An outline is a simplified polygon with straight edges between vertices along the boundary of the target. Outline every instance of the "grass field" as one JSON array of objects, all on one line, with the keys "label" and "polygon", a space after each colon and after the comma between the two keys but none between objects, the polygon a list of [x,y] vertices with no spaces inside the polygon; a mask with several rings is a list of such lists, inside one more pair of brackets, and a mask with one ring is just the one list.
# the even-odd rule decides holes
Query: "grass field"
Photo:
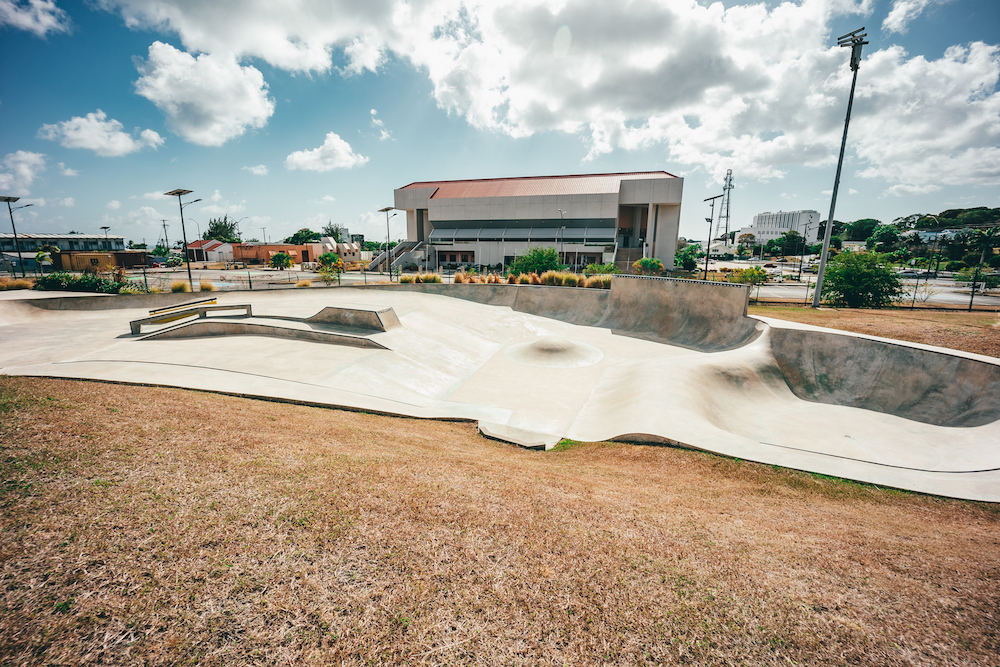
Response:
[{"label": "grass field", "polygon": [[421,421],[265,402],[179,390],[0,376],[0,440],[2,444],[0,662],[5,665],[147,664],[415,664],[995,665],[1000,654],[1000,507],[899,492],[680,449],[611,443],[563,445],[550,452],[529,451],[485,439],[468,423]]},{"label": "grass field", "polygon": [[813,308],[793,306],[756,306],[750,305],[749,314],[788,320],[812,325],[829,327],[854,332],[956,349],[1000,358],[1000,314],[985,312],[910,310],[887,309],[883,310]]}]

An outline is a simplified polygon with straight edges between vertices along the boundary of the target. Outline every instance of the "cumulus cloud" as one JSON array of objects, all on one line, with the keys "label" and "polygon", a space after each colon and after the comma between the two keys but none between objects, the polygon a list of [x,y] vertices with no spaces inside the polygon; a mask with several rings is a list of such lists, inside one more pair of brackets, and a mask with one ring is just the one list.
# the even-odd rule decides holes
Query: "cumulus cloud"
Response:
[{"label": "cumulus cloud", "polygon": [[232,54],[202,54],[194,57],[158,40],[150,46],[147,60],[138,64],[137,69],[142,76],[135,83],[137,93],[153,102],[166,116],[168,128],[189,142],[206,146],[219,146],[245,133],[247,128],[262,128],[274,111],[275,103],[268,95],[268,88],[260,71],[251,66],[241,66]]},{"label": "cumulus cloud", "polygon": [[78,170],[67,167],[63,162],[59,162],[58,166],[63,176],[74,177],[80,175]]},{"label": "cumulus cloud", "polygon": [[60,199],[54,201],[54,205],[70,208],[75,206],[75,199],[72,197],[68,197]]},{"label": "cumulus cloud", "polygon": [[141,196],[145,199],[154,200],[158,200],[173,199],[162,192],[147,192]]},{"label": "cumulus cloud", "polygon": [[[595,160],[610,152],[660,148],[668,160],[721,180],[727,168],[738,167],[742,178],[777,179],[793,168],[828,166],[836,161],[850,76],[846,50],[833,46],[833,25],[871,13],[874,0],[812,0],[751,4],[638,1],[623,6],[596,0],[518,0],[332,1],[305,5],[274,6],[249,0],[192,3],[181,0],[103,0],[102,6],[120,12],[130,26],[174,31],[189,51],[206,53],[237,68],[236,59],[253,56],[293,73],[330,71],[334,57],[344,58],[343,74],[377,70],[390,51],[427,74],[437,106],[460,116],[475,128],[520,137],[553,131],[577,134],[585,146],[581,158]],[[1000,116],[996,113],[998,57],[995,45],[975,44],[952,48],[937,60],[909,55],[895,47],[868,51],[863,62],[850,145],[864,175],[913,188],[936,182],[947,167],[947,178],[984,185],[1000,185]],[[885,30],[903,29],[931,0],[895,0]],[[327,165],[314,150],[289,155],[290,168],[298,164]]]},{"label": "cumulus cloud", "polygon": [[33,33],[37,36],[44,38],[49,33],[69,32],[71,23],[66,12],[57,6],[54,0],[29,0],[22,2],[15,0],[0,0],[0,25],[7,25]]},{"label": "cumulus cloud", "polygon": [[297,151],[290,154],[285,161],[286,168],[302,170],[324,172],[339,168],[347,169],[365,164],[369,158],[353,152],[349,144],[333,131],[326,135],[325,143],[317,149]]},{"label": "cumulus cloud", "polygon": [[268,174],[268,168],[264,164],[260,164],[255,166],[245,166],[241,169],[248,171],[254,175],[263,176]]},{"label": "cumulus cloud", "polygon": [[325,195],[321,198],[323,202],[326,202],[331,203],[336,201],[336,198],[331,195]]},{"label": "cumulus cloud", "polygon": [[59,142],[63,147],[88,149],[103,157],[117,157],[138,151],[147,146],[155,148],[165,142],[158,133],[150,129],[142,130],[137,139],[122,130],[123,124],[114,119],[108,119],[103,110],[97,109],[96,112],[89,113],[84,117],[73,117],[69,120],[54,124],[44,124],[39,131],[37,137]]},{"label": "cumulus cloud", "polygon": [[111,200],[106,204],[106,208],[113,210],[117,210],[121,208],[121,202],[117,200]]},{"label": "cumulus cloud", "polygon": [[382,120],[377,117],[377,111],[372,108],[370,112],[371,116],[371,127],[379,131],[380,133],[379,139],[383,141],[392,138],[391,132],[386,129]]},{"label": "cumulus cloud", "polygon": [[45,170],[45,154],[23,151],[7,154],[0,164],[0,191],[7,195],[23,197],[30,194],[30,187],[37,176]]},{"label": "cumulus cloud", "polygon": [[894,0],[893,5],[882,24],[882,30],[888,32],[905,33],[909,23],[918,17],[928,7],[937,4],[942,4],[950,0]]},{"label": "cumulus cloud", "polygon": [[224,200],[219,191],[216,189],[210,200],[216,203],[203,206],[198,209],[204,213],[213,216],[231,215],[245,211],[245,200],[238,203],[232,204],[227,200]]}]

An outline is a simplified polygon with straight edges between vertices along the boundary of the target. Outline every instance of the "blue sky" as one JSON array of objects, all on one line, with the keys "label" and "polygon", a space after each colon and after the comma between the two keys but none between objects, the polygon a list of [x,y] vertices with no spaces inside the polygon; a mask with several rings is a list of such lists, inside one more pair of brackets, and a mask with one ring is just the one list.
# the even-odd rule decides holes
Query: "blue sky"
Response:
[{"label": "blue sky", "polygon": [[[210,218],[227,213],[240,219],[245,236],[273,239],[332,220],[377,240],[386,232],[378,209],[392,204],[392,190],[412,181],[663,169],[685,178],[681,236],[704,238],[705,198],[719,193],[726,168],[735,173],[731,223],[738,228],[762,211],[813,209],[827,215],[849,84],[848,51],[834,47],[837,35],[865,25],[871,42],[865,49],[836,218],[883,219],[953,207],[1000,206],[1000,4],[993,0],[807,0],[785,3],[699,3],[692,0],[467,2],[462,0],[365,1],[165,0],[0,0],[0,194],[14,194],[35,206],[16,212],[20,232],[97,232],[102,225],[135,241],[155,242],[166,218],[172,240],[179,237],[177,203],[157,194],[183,187],[204,200],[186,209],[192,239]],[[403,235],[402,215],[392,220],[393,238]]]}]

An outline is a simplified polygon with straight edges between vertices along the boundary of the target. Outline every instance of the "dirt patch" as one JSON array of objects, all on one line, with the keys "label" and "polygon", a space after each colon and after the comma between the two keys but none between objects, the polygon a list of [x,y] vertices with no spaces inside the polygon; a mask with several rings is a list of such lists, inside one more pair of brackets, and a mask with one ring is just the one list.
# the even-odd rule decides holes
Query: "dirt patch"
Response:
[{"label": "dirt patch", "polygon": [[553,452],[528,451],[481,438],[471,424],[422,421],[264,402],[188,391],[30,378],[0,378],[0,430],[2,489],[0,660],[3,664],[669,664],[993,665],[1000,650],[1000,507],[895,491],[680,449],[609,443],[566,443]]},{"label": "dirt patch", "polygon": [[776,306],[750,306],[749,314],[775,318],[859,333],[943,347],[996,357],[1000,357],[1000,313],[974,312],[843,309]]}]

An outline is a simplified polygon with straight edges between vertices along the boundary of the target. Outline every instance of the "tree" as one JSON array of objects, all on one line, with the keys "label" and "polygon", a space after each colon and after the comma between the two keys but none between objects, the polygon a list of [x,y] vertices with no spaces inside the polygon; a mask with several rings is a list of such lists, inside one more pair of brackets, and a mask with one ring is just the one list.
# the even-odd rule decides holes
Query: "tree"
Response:
[{"label": "tree", "polygon": [[333,238],[338,243],[345,243],[349,242],[348,230],[346,226],[339,223],[334,223],[330,222],[321,228],[322,236]]},{"label": "tree", "polygon": [[307,228],[302,228],[289,237],[284,239],[284,243],[296,245],[320,241],[321,235],[317,232],[312,231]]},{"label": "tree", "polygon": [[520,274],[541,273],[552,270],[557,271],[562,270],[566,267],[559,262],[559,257],[555,248],[541,247],[531,247],[523,254],[515,258],[508,268],[509,273]]},{"label": "tree", "polygon": [[238,232],[236,221],[229,218],[227,214],[220,218],[216,218],[210,219],[206,231],[202,234],[202,239],[207,240],[217,240],[226,243],[239,243],[241,239]]},{"label": "tree", "polygon": [[269,261],[269,266],[283,270],[292,266],[293,266],[293,261],[290,255],[284,252],[278,252],[271,257]]},{"label": "tree", "polygon": [[632,267],[641,275],[659,275],[663,273],[664,269],[664,265],[660,259],[653,257],[645,257],[633,262]]},{"label": "tree", "polygon": [[683,249],[676,252],[674,261],[675,265],[689,271],[697,268],[697,257],[700,253],[700,243],[686,245]]},{"label": "tree", "polygon": [[337,270],[343,270],[343,262],[341,257],[334,253],[329,252],[321,255],[316,259],[320,267],[324,267]]},{"label": "tree", "polygon": [[872,233],[866,240],[866,247],[870,250],[882,253],[893,251],[899,246],[901,241],[898,229],[894,226],[890,225],[881,225],[875,229]]},{"label": "tree", "polygon": [[745,233],[740,235],[737,239],[738,244],[741,249],[747,246],[751,247],[755,245],[757,240],[755,235],[751,233]]},{"label": "tree", "polygon": [[130,240],[127,247],[130,249],[134,249],[143,250],[147,249],[147,245],[144,243],[135,243]]},{"label": "tree", "polygon": [[880,225],[880,221],[873,219],[860,219],[851,224],[848,233],[848,240],[864,241],[868,239],[874,231],[876,227]]},{"label": "tree", "polygon": [[585,275],[617,274],[622,272],[620,270],[614,262],[610,262],[605,264],[600,264],[594,263],[588,264],[584,270]]},{"label": "tree", "polygon": [[866,252],[858,253],[853,252],[839,254],[828,264],[823,285],[822,296],[832,304],[852,308],[882,308],[901,298],[903,288],[899,277],[884,261],[881,255]]},{"label": "tree", "polygon": [[[848,225],[840,221],[834,220],[833,222],[831,234],[831,239],[836,238],[843,234]],[[826,219],[819,221],[818,234],[818,238],[823,239],[825,234],[826,226]]]},{"label": "tree", "polygon": [[749,284],[753,286],[765,283],[768,277],[766,271],[759,267],[754,266],[746,269],[739,269],[730,274],[729,281],[738,283]]}]

